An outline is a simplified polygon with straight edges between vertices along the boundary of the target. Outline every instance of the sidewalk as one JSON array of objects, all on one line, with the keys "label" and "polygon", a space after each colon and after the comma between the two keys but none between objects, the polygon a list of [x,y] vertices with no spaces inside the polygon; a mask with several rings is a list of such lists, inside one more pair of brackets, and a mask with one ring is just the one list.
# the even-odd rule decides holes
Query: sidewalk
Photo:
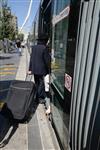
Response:
[{"label": "sidewalk", "polygon": [[[55,134],[53,129],[45,114],[44,106],[41,104],[40,104],[37,109],[31,120],[28,124],[20,124],[19,127],[7,145],[3,148],[0,150],[60,150]],[[25,80],[26,76],[27,68],[29,60],[29,55],[27,49],[24,49],[23,54],[21,57],[19,66],[18,71],[16,77],[17,80]]]}]

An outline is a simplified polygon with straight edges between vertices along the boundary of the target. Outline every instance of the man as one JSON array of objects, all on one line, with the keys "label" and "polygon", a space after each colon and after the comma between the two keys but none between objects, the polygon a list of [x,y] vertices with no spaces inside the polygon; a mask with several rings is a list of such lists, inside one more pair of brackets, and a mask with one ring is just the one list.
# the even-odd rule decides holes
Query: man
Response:
[{"label": "man", "polygon": [[32,47],[32,51],[30,59],[29,70],[28,74],[34,74],[34,78],[36,86],[36,92],[37,90],[36,97],[37,101],[41,102],[40,103],[44,101],[41,101],[45,98],[45,94],[44,81],[44,75],[45,77],[48,73],[49,75],[50,67],[50,57],[49,52],[46,46],[46,44],[48,40],[48,39],[47,35],[43,34],[40,34],[38,39],[36,40],[38,40],[37,45],[36,45]]},{"label": "man", "polygon": [[20,56],[21,56],[21,44],[20,40],[17,40],[16,44],[17,46],[17,50]]}]

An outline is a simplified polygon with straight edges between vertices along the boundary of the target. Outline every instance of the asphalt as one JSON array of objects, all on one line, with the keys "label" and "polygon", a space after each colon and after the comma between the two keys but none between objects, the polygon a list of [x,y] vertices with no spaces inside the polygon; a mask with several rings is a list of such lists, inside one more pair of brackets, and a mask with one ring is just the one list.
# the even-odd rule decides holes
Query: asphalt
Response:
[{"label": "asphalt", "polygon": [[[45,114],[45,109],[43,104],[39,104],[35,112],[35,113],[29,123],[25,124],[19,124],[18,128],[16,128],[16,130],[13,134],[13,135],[5,147],[1,148],[1,150],[60,150],[60,148],[54,131],[49,120],[48,119]],[[15,79],[18,80],[25,80],[26,78],[26,74],[28,69],[29,59],[30,57],[27,49],[25,49],[24,48],[23,53],[20,59],[19,66],[17,70],[16,77]],[[8,136],[12,128],[11,127],[8,133],[5,137],[6,140]]]},{"label": "asphalt", "polygon": [[2,53],[4,52],[0,53],[0,101],[3,100],[4,102],[9,88],[9,86],[11,83],[11,81],[15,79],[17,71],[19,64],[20,58],[18,54],[18,53],[15,52],[11,53]]}]

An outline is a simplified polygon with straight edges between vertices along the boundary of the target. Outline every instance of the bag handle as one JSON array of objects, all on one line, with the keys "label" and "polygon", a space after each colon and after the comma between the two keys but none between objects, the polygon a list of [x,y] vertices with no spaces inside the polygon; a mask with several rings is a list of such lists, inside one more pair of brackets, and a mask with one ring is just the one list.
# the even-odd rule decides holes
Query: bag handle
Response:
[{"label": "bag handle", "polygon": [[25,80],[26,81],[31,81],[32,79],[32,75],[28,75],[27,73]]}]

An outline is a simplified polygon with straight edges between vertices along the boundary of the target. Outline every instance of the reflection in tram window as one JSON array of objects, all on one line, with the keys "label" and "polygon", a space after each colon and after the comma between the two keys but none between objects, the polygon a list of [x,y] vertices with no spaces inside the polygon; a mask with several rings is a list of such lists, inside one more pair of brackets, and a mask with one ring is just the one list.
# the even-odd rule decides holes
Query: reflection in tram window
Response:
[{"label": "reflection in tram window", "polygon": [[63,94],[64,90],[64,80],[65,66],[66,46],[67,33],[68,23],[68,19],[66,18],[64,19],[55,26],[54,35],[54,55],[55,61],[53,65],[53,74],[55,75],[56,79],[55,81],[54,81],[56,85]]},{"label": "reflection in tram window", "polygon": [[57,15],[70,3],[70,0],[55,0],[54,3],[55,8],[54,9],[54,14]]}]

